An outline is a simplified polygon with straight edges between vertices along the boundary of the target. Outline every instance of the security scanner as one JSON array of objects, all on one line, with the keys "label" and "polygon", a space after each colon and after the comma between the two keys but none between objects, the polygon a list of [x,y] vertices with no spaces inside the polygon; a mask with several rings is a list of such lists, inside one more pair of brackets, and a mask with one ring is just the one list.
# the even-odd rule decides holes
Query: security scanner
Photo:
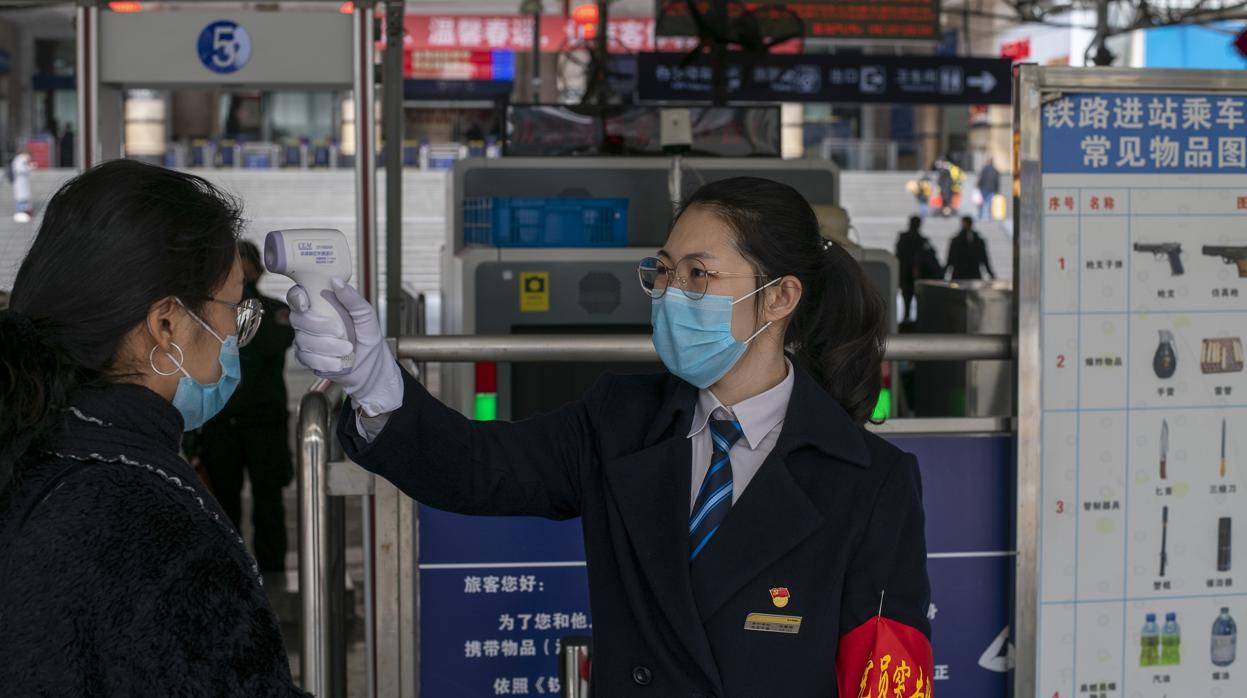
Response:
[{"label": "security scanner", "polygon": [[[637,287],[636,263],[660,249],[671,226],[670,161],[662,157],[472,159],[458,163],[449,186],[448,238],[442,265],[445,334],[531,335],[536,334],[650,334],[650,301]],[[661,371],[660,364],[589,363],[448,365],[443,367],[441,399],[476,418],[519,419],[559,407],[580,397],[603,371]],[[481,200],[510,201],[529,210],[510,211],[511,218],[568,215],[538,207],[580,201],[616,216],[620,232],[601,231],[578,247],[569,240],[542,247],[532,241],[503,241],[503,246],[478,245]],[[690,194],[704,182],[746,175],[767,177],[792,185],[820,211],[838,207],[839,171],[830,161],[716,158],[686,158],[681,167],[683,192]],[[896,262],[889,251],[851,248],[884,298],[896,296]],[[503,221],[502,213],[494,211],[494,220]]]}]

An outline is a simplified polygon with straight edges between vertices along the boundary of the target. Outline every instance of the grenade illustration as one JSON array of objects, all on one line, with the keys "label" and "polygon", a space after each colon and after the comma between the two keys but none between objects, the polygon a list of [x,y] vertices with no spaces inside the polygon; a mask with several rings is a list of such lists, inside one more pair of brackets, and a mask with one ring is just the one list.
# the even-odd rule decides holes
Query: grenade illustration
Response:
[{"label": "grenade illustration", "polygon": [[1174,336],[1170,331],[1161,329],[1159,333],[1159,344],[1154,355],[1153,364],[1154,371],[1158,378],[1167,379],[1173,376],[1176,370],[1177,358],[1174,346]]}]

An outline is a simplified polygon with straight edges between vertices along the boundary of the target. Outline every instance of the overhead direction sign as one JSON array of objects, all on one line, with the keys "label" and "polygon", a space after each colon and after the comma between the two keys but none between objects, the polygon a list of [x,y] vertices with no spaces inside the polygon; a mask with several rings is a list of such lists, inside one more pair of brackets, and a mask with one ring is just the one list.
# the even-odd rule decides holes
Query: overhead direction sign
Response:
[{"label": "overhead direction sign", "polygon": [[[1007,59],[946,56],[780,55],[756,56],[732,53],[727,59],[726,78],[728,99],[732,101],[790,102],[859,102],[949,104],[1009,104],[1011,99],[1011,62]],[[638,98],[645,101],[706,100],[713,94],[713,70],[708,57],[700,56],[686,66],[684,54],[643,53],[638,56]]]}]

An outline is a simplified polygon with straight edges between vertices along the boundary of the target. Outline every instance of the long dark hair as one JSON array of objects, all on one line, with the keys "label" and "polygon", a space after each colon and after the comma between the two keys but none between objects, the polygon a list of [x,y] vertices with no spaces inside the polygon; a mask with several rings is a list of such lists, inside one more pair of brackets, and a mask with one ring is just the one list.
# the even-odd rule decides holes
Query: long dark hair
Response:
[{"label": "long dark hair", "polygon": [[881,363],[886,335],[886,307],[880,294],[871,286],[857,262],[840,245],[828,243],[821,235],[819,222],[809,203],[791,186],[757,177],[738,177],[708,183],[700,188],[684,204],[679,214],[696,205],[717,214],[734,232],[737,249],[769,280],[789,275],[797,277],[803,285],[803,295],[787,326],[784,342],[798,363],[839,402],[854,421],[865,424],[874,410],[881,384]]},{"label": "long dark hair", "polygon": [[124,337],[146,319],[152,304],[174,295],[196,312],[230,272],[237,253],[236,238],[242,222],[239,204],[202,178],[128,160],[115,160],[95,167],[66,183],[49,201],[35,241],[20,268],[10,300],[10,310],[0,315],[0,494],[11,485],[19,461],[59,428],[75,392],[83,387],[107,383],[142,369],[119,364],[118,351]]}]

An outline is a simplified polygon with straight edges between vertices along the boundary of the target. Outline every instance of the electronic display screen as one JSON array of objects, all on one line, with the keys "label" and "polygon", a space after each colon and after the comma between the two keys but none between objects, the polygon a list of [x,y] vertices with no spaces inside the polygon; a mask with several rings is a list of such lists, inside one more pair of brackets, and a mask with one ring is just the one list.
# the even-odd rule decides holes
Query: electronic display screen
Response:
[{"label": "electronic display screen", "polygon": [[[865,40],[939,40],[940,0],[802,0],[794,3],[781,0],[755,0],[747,2],[728,2],[729,17],[751,12],[763,37],[778,36],[799,32],[805,37]],[[656,35],[661,36],[699,36],[698,23],[686,0],[658,0],[656,14]],[[711,3],[707,0],[697,0],[694,4],[699,14],[708,15]]]}]

